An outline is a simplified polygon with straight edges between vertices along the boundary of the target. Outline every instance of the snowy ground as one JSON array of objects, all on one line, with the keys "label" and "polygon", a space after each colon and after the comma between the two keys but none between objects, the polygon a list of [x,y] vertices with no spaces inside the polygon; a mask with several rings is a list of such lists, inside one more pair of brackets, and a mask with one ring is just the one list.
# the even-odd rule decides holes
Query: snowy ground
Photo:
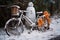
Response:
[{"label": "snowy ground", "polygon": [[35,30],[29,34],[28,35],[28,31],[26,29],[21,35],[13,36],[7,36],[5,32],[1,29],[0,30],[0,40],[48,40],[59,35],[60,35],[60,18],[56,19],[52,18],[52,22],[50,26],[52,29],[53,27],[53,30],[49,30],[45,32],[40,32],[36,30]]}]

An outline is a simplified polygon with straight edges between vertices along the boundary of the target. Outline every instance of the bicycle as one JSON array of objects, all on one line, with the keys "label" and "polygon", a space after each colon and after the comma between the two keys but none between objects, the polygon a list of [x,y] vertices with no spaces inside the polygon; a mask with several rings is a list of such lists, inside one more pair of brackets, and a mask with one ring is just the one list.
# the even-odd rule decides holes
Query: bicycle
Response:
[{"label": "bicycle", "polygon": [[[42,16],[39,16],[39,12],[38,12],[38,16],[37,17],[38,17],[38,29],[40,30],[41,29],[42,31],[45,31],[47,30],[50,29],[49,25],[50,27],[51,19],[50,19],[50,14],[47,11],[44,11],[43,13]],[[39,28],[40,27],[40,28]],[[41,28],[42,28],[42,29]]]},{"label": "bicycle", "polygon": [[[18,10],[22,13],[21,14],[19,18],[12,18],[7,21],[4,28],[8,36],[13,35],[11,34],[16,35],[18,34],[16,33],[19,32],[19,34],[23,33],[24,29],[22,19],[23,19],[27,20],[25,21],[28,22],[30,26],[34,26],[36,24],[32,22],[27,16],[23,15],[24,12],[28,12],[23,10]],[[17,29],[20,28],[19,30]],[[15,32],[16,30],[17,32]]]}]

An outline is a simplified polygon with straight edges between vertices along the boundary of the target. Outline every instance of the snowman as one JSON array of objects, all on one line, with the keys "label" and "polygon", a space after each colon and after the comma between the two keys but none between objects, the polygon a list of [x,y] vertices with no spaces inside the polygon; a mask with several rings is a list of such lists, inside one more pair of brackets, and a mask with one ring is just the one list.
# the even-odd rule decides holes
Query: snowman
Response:
[{"label": "snowman", "polygon": [[26,10],[27,11],[26,15],[31,21],[35,23],[36,19],[35,7],[34,9],[33,4],[34,3],[30,2],[29,1],[28,6]]}]

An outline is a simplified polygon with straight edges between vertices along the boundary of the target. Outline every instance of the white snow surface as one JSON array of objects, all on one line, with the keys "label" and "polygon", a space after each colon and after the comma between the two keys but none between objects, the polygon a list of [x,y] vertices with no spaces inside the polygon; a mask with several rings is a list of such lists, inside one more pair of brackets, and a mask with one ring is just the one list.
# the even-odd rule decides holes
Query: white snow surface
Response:
[{"label": "white snow surface", "polygon": [[[25,29],[23,33],[21,35],[13,36],[1,35],[0,36],[0,40],[48,40],[49,39],[57,36],[60,35],[60,18],[56,19],[52,18],[51,20],[52,20],[50,27],[51,29],[46,31],[47,32],[43,32],[35,30],[33,31],[29,34],[28,35],[28,30]],[[52,28],[54,30],[51,30]]]}]

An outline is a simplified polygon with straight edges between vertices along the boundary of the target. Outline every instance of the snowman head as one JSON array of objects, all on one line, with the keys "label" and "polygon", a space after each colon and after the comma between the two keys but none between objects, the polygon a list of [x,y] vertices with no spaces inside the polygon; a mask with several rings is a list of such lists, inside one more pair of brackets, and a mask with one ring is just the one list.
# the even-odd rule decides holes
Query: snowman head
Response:
[{"label": "snowman head", "polygon": [[28,5],[29,7],[33,7],[33,2],[29,2]]}]

